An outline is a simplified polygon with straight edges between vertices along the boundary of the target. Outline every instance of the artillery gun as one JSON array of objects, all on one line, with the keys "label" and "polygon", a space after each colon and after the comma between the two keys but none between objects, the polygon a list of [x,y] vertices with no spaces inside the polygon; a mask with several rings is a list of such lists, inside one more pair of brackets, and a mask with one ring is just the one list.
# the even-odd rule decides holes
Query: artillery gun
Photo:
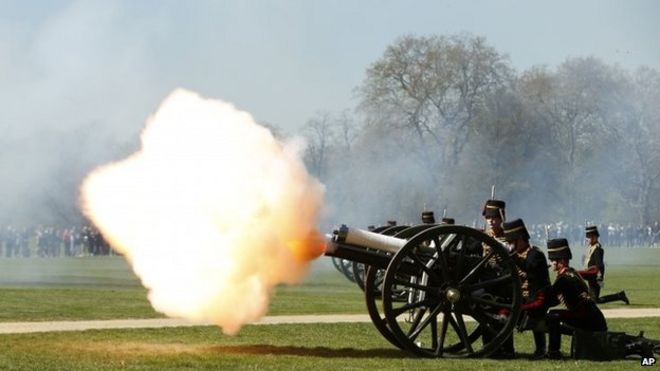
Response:
[{"label": "artillery gun", "polygon": [[[521,301],[520,284],[514,262],[502,244],[480,231],[465,226],[425,224],[398,229],[392,236],[343,226],[333,234],[327,246],[325,254],[368,266],[364,279],[367,307],[372,321],[381,334],[395,346],[423,357],[480,357],[492,353],[510,336],[519,316]],[[488,341],[477,341],[484,332],[490,335]]]},{"label": "artillery gun", "polygon": [[[488,356],[500,347],[519,323],[522,302],[520,282],[513,258],[501,243],[479,230],[459,225],[422,224],[413,226],[399,226],[395,229],[377,229],[369,231],[342,226],[328,238],[325,255],[352,262],[354,280],[363,282],[367,309],[373,323],[383,337],[396,347],[422,357],[466,358]],[[649,357],[660,353],[660,341],[620,333],[586,334],[603,337],[602,341],[596,342],[571,330],[569,334],[574,335],[571,354],[575,358],[597,359],[604,354],[617,358],[633,355]],[[579,344],[598,344],[586,348]],[[358,273],[361,264],[364,277]]]}]

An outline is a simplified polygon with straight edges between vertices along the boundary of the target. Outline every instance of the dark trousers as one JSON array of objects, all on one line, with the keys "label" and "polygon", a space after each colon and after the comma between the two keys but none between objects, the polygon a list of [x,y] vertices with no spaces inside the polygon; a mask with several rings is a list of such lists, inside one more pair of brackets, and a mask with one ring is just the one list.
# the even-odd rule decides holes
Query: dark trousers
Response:
[{"label": "dark trousers", "polygon": [[618,292],[620,293],[606,295],[601,297],[600,295],[601,287],[598,283],[589,281],[589,286],[590,292],[596,302],[600,304],[605,303],[617,301],[624,301],[623,296],[624,291]]},{"label": "dark trousers", "polygon": [[541,354],[545,353],[546,347],[546,340],[545,333],[541,331],[533,331],[533,335],[535,346],[535,354]]},{"label": "dark trousers", "polygon": [[607,325],[604,317],[602,313],[596,306],[594,302],[589,301],[582,304],[577,309],[572,311],[568,310],[551,310],[546,316],[546,323],[548,327],[549,335],[549,351],[554,352],[559,351],[561,342],[561,334],[572,334],[572,330],[562,325],[567,325],[573,328],[577,328],[588,331],[607,331]]},{"label": "dark trousers", "polygon": [[588,285],[589,287],[590,293],[593,297],[593,300],[598,301],[600,297],[600,292],[601,288],[599,284],[594,281],[588,281]]},{"label": "dark trousers", "polygon": [[[512,333],[492,355],[496,357],[502,355],[514,355],[515,353],[513,338],[513,334]],[[484,345],[488,343],[492,340],[491,336],[486,333],[482,334],[482,338]],[[497,328],[498,332],[501,329]]]}]

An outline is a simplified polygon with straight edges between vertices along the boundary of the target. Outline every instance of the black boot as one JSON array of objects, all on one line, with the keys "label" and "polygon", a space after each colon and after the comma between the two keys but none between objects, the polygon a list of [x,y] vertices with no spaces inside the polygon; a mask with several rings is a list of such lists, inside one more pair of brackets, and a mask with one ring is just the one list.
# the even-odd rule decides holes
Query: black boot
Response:
[{"label": "black boot", "polygon": [[621,291],[619,294],[620,298],[620,300],[624,302],[627,306],[628,305],[630,304],[629,300],[626,295],[625,291]]},{"label": "black boot", "polygon": [[555,360],[559,360],[563,358],[561,352],[557,350],[554,351],[550,350],[552,351],[548,351],[547,355],[545,356],[549,359]]},{"label": "black boot", "polygon": [[545,357],[546,353],[546,344],[545,333],[543,332],[537,331],[533,331],[533,335],[535,344],[535,350],[532,356],[533,359],[540,359]]},{"label": "black boot", "polygon": [[629,305],[629,301],[624,291],[622,291],[616,294],[614,294],[606,295],[599,298],[597,302],[601,304],[604,303],[612,302],[617,301],[622,301],[627,305]]}]

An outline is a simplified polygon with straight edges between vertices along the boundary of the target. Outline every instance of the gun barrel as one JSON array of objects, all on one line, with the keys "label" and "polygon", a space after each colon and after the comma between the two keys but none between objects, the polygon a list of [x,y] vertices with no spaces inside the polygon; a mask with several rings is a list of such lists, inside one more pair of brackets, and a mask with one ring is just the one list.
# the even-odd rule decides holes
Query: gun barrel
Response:
[{"label": "gun barrel", "polygon": [[334,232],[333,241],[361,247],[368,248],[390,253],[395,253],[401,249],[406,243],[407,240],[368,231],[356,228],[350,228],[343,224],[339,229]]}]

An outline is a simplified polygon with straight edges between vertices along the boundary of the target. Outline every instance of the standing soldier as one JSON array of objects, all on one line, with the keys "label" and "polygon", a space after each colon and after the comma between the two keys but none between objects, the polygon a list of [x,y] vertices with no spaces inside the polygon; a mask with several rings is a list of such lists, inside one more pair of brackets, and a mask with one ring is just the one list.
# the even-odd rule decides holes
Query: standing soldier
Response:
[{"label": "standing soldier", "polygon": [[[505,220],[505,202],[501,200],[488,199],[486,202],[482,210],[482,215],[485,219],[486,225],[485,233],[496,239],[504,244],[502,224]],[[505,341],[499,349],[493,354],[493,358],[515,358],[515,353],[513,341],[513,337],[511,336],[505,340]],[[492,266],[496,266],[499,264],[494,257],[487,263]],[[484,333],[482,337],[485,344],[491,340],[488,334]],[[483,255],[488,254],[490,247],[484,244],[483,247]]]},{"label": "standing soldier", "polygon": [[486,228],[485,232],[490,236],[495,238],[503,242],[502,235],[503,237],[502,224],[505,220],[505,202],[500,200],[487,200],[482,211],[482,215],[485,219],[486,223]]},{"label": "standing soldier", "polygon": [[436,222],[433,211],[423,211],[421,217],[422,223],[425,224],[435,224]]},{"label": "standing soldier", "polygon": [[[543,289],[547,289],[550,285],[547,260],[543,252],[537,246],[531,246],[529,242],[530,236],[522,219],[517,219],[503,224],[503,236],[511,250],[515,252],[514,259],[518,268],[518,272],[521,282],[523,303],[528,303],[534,301]],[[533,330],[533,334],[535,345],[535,350],[533,354],[533,359],[539,359],[545,357],[546,351],[546,343],[545,334],[542,330]],[[533,310],[528,310],[527,315],[532,323],[540,323],[546,315],[546,307],[542,306]]]},{"label": "standing soldier", "polygon": [[563,303],[567,309],[558,310],[552,310],[545,316],[549,334],[549,344],[547,356],[552,359],[559,359],[563,357],[560,351],[562,324],[566,324],[574,328],[590,331],[607,331],[607,325],[603,314],[589,295],[589,290],[586,283],[574,269],[569,266],[569,262],[572,257],[571,251],[567,240],[562,238],[547,241],[548,258],[552,263],[553,270],[557,273],[555,281],[548,289],[540,292],[534,301],[523,304],[522,311],[536,310],[544,306],[551,307]]},{"label": "standing soldier", "polygon": [[627,305],[630,303],[624,291],[600,297],[600,291],[604,281],[604,273],[605,269],[604,262],[604,251],[599,241],[599,233],[596,226],[587,226],[585,231],[588,244],[584,260],[585,269],[577,272],[588,282],[591,295],[597,303],[604,303],[616,301],[622,301]]}]

